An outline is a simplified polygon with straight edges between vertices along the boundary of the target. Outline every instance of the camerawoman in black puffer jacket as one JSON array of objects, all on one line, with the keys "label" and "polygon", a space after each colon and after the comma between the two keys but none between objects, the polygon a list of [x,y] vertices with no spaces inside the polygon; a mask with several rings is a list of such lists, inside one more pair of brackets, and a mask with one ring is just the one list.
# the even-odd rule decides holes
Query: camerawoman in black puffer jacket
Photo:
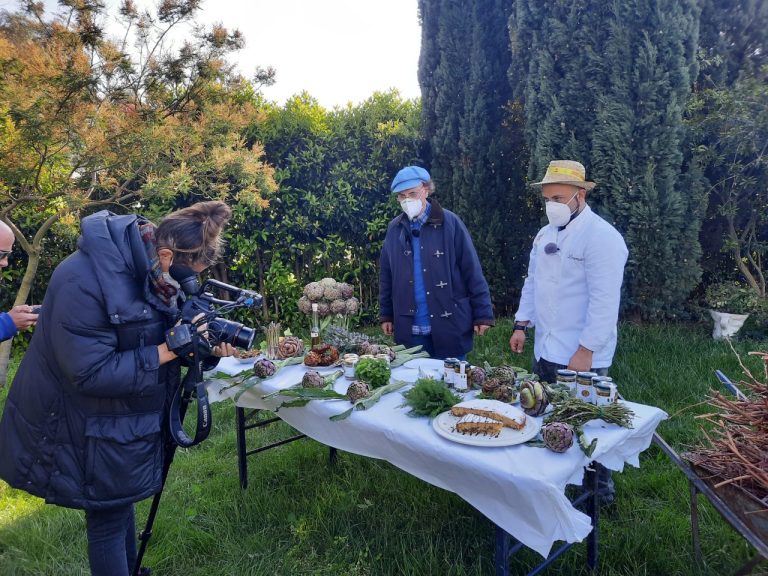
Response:
[{"label": "camerawoman in black puffer jacket", "polygon": [[[83,219],[77,251],[57,266],[49,283],[37,328],[10,388],[0,428],[0,477],[13,486],[45,499],[47,503],[92,511],[124,509],[132,504],[161,490],[167,405],[180,380],[180,361],[165,345],[165,333],[176,321],[180,291],[167,273],[171,261],[188,264],[199,272],[214,261],[220,250],[219,233],[232,212],[221,202],[204,202],[172,214],[157,228],[139,216],[99,212]],[[128,550],[117,573],[105,565],[94,567],[90,525],[88,525],[92,573],[126,574],[136,550]],[[232,351],[227,344],[215,351],[219,356]]]}]

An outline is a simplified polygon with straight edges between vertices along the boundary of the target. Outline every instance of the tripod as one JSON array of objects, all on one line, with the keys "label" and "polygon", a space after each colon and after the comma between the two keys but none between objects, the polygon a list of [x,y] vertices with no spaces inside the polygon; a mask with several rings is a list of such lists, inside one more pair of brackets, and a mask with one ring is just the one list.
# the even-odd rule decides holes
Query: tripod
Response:
[{"label": "tripod", "polygon": [[[142,569],[141,564],[147,546],[152,535],[152,529],[170,468],[178,446],[189,447],[203,441],[209,435],[211,424],[209,405],[203,381],[202,361],[199,357],[199,352],[198,342],[200,337],[196,332],[193,336],[192,361],[184,378],[175,393],[169,409],[169,433],[164,442],[164,459],[160,491],[153,498],[145,527],[139,535],[140,545],[133,571],[133,576],[141,576],[148,573],[148,569]],[[188,407],[192,400],[193,393],[197,396],[198,416],[197,426],[194,439],[190,438],[184,431],[182,426]]]}]

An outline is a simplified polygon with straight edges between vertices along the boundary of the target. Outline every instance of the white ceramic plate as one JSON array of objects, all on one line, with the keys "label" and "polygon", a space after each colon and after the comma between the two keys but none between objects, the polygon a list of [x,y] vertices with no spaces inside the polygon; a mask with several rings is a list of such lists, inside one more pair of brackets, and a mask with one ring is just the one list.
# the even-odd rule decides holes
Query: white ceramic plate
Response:
[{"label": "white ceramic plate", "polygon": [[403,367],[413,369],[421,368],[425,370],[436,370],[442,373],[444,368],[444,364],[443,360],[428,358],[417,358],[408,361],[403,364]]},{"label": "white ceramic plate", "polygon": [[522,410],[514,406],[494,400],[474,399],[456,405],[462,406],[488,409],[519,421],[525,416],[525,425],[520,431],[505,426],[497,437],[465,434],[456,431],[455,426],[460,418],[452,415],[449,411],[442,413],[432,420],[433,429],[441,436],[455,442],[474,446],[491,447],[498,447],[509,446],[523,443],[535,437],[538,433],[541,426],[540,421],[530,416],[526,416]]}]

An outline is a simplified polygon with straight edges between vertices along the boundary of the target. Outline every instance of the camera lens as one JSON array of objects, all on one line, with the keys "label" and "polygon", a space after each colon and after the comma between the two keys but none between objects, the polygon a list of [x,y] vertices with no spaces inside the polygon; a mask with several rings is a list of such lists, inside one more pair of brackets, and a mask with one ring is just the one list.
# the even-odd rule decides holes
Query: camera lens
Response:
[{"label": "camera lens", "polygon": [[208,331],[215,343],[226,342],[243,349],[248,350],[251,348],[256,332],[254,329],[247,327],[240,323],[217,317],[208,323]]},{"label": "camera lens", "polygon": [[235,346],[247,350],[251,348],[255,337],[256,331],[253,329],[238,323],[238,329],[231,342]]}]

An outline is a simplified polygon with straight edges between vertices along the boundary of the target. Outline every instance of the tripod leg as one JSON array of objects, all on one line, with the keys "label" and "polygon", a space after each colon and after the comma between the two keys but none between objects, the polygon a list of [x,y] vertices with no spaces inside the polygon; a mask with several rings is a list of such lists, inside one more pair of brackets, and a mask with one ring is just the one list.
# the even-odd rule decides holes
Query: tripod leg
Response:
[{"label": "tripod leg", "polygon": [[136,562],[134,566],[133,576],[140,576],[142,568],[142,562],[145,551],[152,534],[152,529],[157,513],[171,463],[175,454],[176,446],[174,442],[166,454],[166,459],[164,464],[161,487],[160,491],[154,496],[152,502],[145,527],[139,535],[140,546],[137,555]]},{"label": "tripod leg", "polygon": [[[161,497],[167,480],[168,474],[178,446],[174,441],[169,432],[167,432],[168,436],[164,444],[164,458],[160,492],[154,495],[145,526],[139,536],[140,545],[134,567],[133,576],[141,576],[142,571],[142,567],[141,563],[149,541],[152,535],[152,529],[159,506]],[[188,378],[196,379],[199,372],[191,367],[180,386],[185,386],[185,394],[183,394],[180,409],[180,421],[183,422],[189,404],[191,400],[191,386],[186,386]]]}]

